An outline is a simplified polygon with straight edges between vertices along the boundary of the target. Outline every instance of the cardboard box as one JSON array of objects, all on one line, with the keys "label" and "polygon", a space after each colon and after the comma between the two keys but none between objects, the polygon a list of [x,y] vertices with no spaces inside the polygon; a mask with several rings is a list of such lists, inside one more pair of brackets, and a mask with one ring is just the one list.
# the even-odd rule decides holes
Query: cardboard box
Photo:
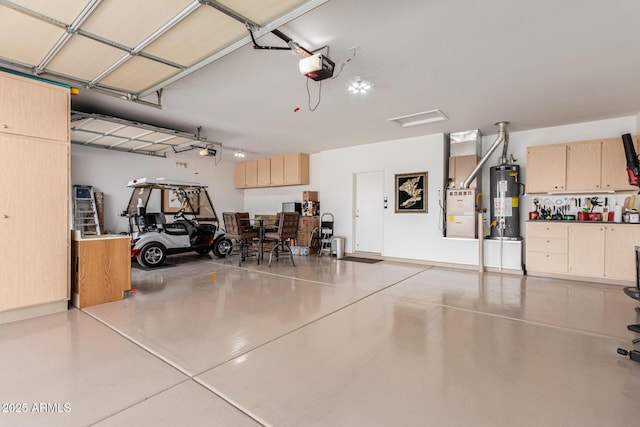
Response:
[{"label": "cardboard box", "polygon": [[311,232],[314,228],[319,228],[320,222],[320,217],[318,216],[302,216],[304,217],[300,217],[298,228],[300,232],[302,230]]},{"label": "cardboard box", "polygon": [[302,198],[303,202],[306,201],[312,201],[317,202],[319,201],[318,196],[318,192],[316,191],[304,191],[303,194]]},{"label": "cardboard box", "polygon": [[301,231],[299,231],[297,235],[296,241],[296,245],[301,246],[310,246],[311,240],[311,232]]}]

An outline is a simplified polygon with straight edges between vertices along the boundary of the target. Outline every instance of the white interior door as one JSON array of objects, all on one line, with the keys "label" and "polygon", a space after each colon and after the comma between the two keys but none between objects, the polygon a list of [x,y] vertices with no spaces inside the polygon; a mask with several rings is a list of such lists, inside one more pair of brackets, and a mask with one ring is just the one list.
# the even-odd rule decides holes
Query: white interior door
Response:
[{"label": "white interior door", "polygon": [[381,171],[356,174],[355,179],[355,236],[354,240],[355,244],[354,251],[359,252],[365,252],[382,254],[383,245],[383,175]]}]

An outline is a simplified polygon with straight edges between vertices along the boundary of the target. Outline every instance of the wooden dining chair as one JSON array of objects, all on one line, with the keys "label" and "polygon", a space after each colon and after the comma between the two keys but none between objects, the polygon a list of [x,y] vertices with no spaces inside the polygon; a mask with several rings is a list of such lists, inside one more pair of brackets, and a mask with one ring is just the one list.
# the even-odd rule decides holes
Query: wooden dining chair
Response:
[{"label": "wooden dining chair", "polygon": [[276,259],[279,260],[279,251],[288,252],[293,266],[296,267],[290,245],[290,240],[296,238],[297,234],[299,219],[299,214],[296,212],[279,212],[277,218],[277,230],[274,232],[265,232],[265,239],[270,239],[275,242],[273,247],[270,252],[269,261],[269,266],[271,266],[273,254],[276,251]]},{"label": "wooden dining chair", "polygon": [[[253,246],[254,240],[258,238],[258,232],[251,228],[248,213],[230,212],[223,212],[223,218],[225,229],[225,236],[232,241],[232,245],[225,258],[225,264],[236,251],[239,257],[238,265],[241,266],[242,262],[247,257],[251,255],[251,247]],[[258,264],[261,258],[257,256]]]}]

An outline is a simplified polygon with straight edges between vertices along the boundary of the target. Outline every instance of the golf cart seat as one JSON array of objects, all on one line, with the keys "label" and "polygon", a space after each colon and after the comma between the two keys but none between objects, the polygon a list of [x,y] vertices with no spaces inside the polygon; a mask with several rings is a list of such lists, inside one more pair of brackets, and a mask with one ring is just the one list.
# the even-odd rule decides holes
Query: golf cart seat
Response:
[{"label": "golf cart seat", "polygon": [[145,218],[145,222],[146,220],[147,227],[157,229],[163,227],[158,227],[164,225],[166,221],[165,215],[163,213],[157,212],[159,213],[146,213]]}]

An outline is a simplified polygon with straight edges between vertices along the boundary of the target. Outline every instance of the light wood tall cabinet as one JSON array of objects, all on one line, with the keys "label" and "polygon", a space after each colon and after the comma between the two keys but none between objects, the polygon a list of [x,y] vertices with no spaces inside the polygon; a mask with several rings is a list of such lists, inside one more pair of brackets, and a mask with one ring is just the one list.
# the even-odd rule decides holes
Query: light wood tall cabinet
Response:
[{"label": "light wood tall cabinet", "polygon": [[0,72],[0,149],[3,161],[0,170],[0,287],[0,323],[55,311],[66,310],[69,297],[69,164],[70,160],[69,129],[69,89],[32,79]]}]

